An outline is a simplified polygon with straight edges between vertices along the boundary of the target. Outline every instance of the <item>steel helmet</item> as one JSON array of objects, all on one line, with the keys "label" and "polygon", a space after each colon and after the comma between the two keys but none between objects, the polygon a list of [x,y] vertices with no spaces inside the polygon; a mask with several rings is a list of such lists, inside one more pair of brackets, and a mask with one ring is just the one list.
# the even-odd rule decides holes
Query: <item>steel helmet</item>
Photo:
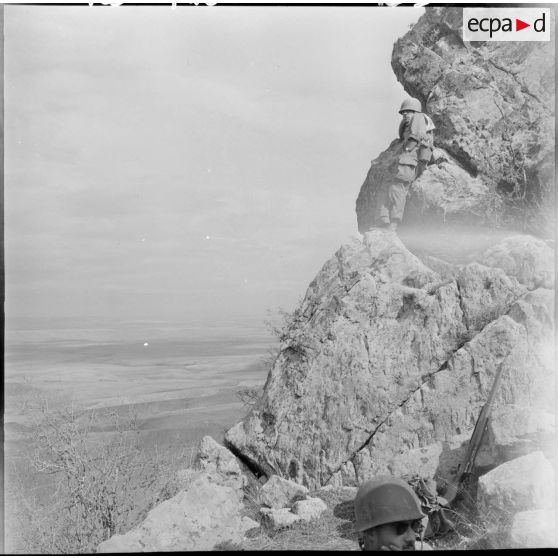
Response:
[{"label": "steel helmet", "polygon": [[400,113],[405,110],[411,110],[417,112],[421,112],[422,109],[421,104],[419,100],[414,98],[408,98],[403,101],[399,110],[399,114]]},{"label": "steel helmet", "polygon": [[362,484],[359,489],[354,501],[354,511],[356,523],[356,530],[360,532],[384,524],[402,521],[411,521],[421,519],[425,516],[421,510],[420,502],[412,489],[407,483],[400,479],[392,477],[386,476],[382,477],[376,477]]}]

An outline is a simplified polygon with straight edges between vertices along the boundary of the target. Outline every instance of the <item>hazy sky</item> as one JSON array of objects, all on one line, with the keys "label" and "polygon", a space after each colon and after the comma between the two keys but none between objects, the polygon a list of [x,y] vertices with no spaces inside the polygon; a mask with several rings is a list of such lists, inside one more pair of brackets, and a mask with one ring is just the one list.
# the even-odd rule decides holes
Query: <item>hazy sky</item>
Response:
[{"label": "hazy sky", "polygon": [[5,207],[6,321],[21,317],[99,317],[147,320],[264,320],[266,309],[292,309],[324,262],[352,235],[356,235],[355,199],[371,162],[396,135],[399,118],[396,110],[405,94],[390,68],[392,45],[424,11],[416,8],[241,7],[91,7],[5,6]]}]

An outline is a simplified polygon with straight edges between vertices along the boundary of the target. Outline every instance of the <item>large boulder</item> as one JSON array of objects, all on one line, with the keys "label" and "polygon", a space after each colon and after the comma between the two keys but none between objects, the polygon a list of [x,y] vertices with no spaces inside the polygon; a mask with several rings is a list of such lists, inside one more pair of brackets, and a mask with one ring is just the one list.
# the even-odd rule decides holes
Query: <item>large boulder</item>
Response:
[{"label": "large boulder", "polygon": [[304,486],[298,484],[290,480],[282,478],[276,475],[272,475],[268,481],[259,489],[259,499],[260,503],[271,508],[282,508],[290,506],[296,499],[304,498],[308,493],[308,489]]},{"label": "large boulder", "polygon": [[295,502],[292,509],[293,513],[299,516],[302,520],[307,522],[315,520],[319,518],[327,508],[327,505],[319,498],[315,497],[313,498],[309,498]]},{"label": "large boulder", "polygon": [[554,548],[558,547],[558,533],[556,529],[556,517],[555,510],[544,509],[546,510],[530,510],[517,513],[514,517],[509,536],[512,548]]},{"label": "large boulder", "polygon": [[452,277],[443,277],[407,250],[396,235],[378,229],[344,246],[323,267],[309,287],[285,336],[278,356],[270,372],[259,404],[226,434],[226,443],[268,477],[275,474],[304,483],[309,488],[360,482],[374,474],[414,473],[419,462],[425,476],[446,474],[439,464],[452,462],[460,446],[459,438],[470,434],[500,367],[504,376],[493,408],[508,404],[537,407],[549,411],[553,408],[554,381],[553,366],[553,291],[540,288],[531,292],[501,269],[474,263],[456,267]]},{"label": "large boulder", "polygon": [[140,525],[123,535],[115,535],[98,546],[97,553],[104,553],[189,552],[211,551],[216,545],[224,543],[240,544],[243,540],[244,532],[249,526],[241,517],[243,505],[235,489],[215,483],[210,474],[203,472],[198,472],[191,477],[189,487],[181,491],[175,496],[152,509]]},{"label": "large boulder", "polygon": [[537,451],[502,464],[479,478],[478,482],[477,503],[480,513],[486,518],[498,518],[508,514],[535,509],[550,509],[555,505],[554,472],[551,463],[545,458],[543,452]]},{"label": "large boulder", "polygon": [[130,552],[163,552],[206,551],[211,550],[217,545],[227,543],[238,544],[242,542],[244,532],[258,525],[241,515],[243,507],[243,491],[246,481],[237,458],[228,450],[209,436],[205,436],[200,442],[193,467],[178,470],[164,488],[160,499],[164,501],[149,512],[146,519],[137,527],[122,535],[116,535],[99,545],[98,552],[107,553]]},{"label": "large boulder", "polygon": [[556,440],[555,415],[545,411],[528,407],[521,407],[514,405],[504,405],[492,413],[488,420],[487,431],[483,440],[483,444],[477,456],[476,463],[478,467],[494,467],[505,462],[541,449],[547,457],[552,458],[554,453]]},{"label": "large boulder", "polygon": [[481,177],[472,175],[464,169],[450,156],[446,153],[443,159],[429,167],[412,185],[409,192],[405,213],[405,225],[410,223],[422,226],[436,224],[441,225],[448,223],[455,225],[489,225],[494,218],[494,213],[500,209],[499,203],[492,193],[488,185]]}]

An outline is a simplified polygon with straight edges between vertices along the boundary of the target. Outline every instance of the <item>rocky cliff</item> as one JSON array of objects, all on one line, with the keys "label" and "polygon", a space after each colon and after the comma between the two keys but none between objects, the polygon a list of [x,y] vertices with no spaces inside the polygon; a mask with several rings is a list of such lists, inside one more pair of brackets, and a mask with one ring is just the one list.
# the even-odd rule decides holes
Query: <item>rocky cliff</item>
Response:
[{"label": "rocky cliff", "polygon": [[342,246],[332,259],[327,262],[310,285],[285,338],[281,351],[268,377],[261,403],[241,422],[226,433],[226,443],[255,469],[268,476],[278,474],[314,488],[327,484],[353,484],[378,473],[404,474],[413,472],[445,480],[458,457],[458,448],[469,435],[500,366],[505,377],[495,403],[554,410],[552,250],[542,241],[529,237],[517,237],[512,243],[515,248],[523,246],[525,263],[533,254],[537,262],[520,270],[505,266],[511,252],[499,245],[477,256],[477,262],[456,266],[448,264],[436,271],[415,257],[393,233],[377,230],[366,235],[364,240]]},{"label": "rocky cliff", "polygon": [[[462,8],[427,8],[426,13],[411,30],[393,46],[392,67],[398,79],[409,94],[421,100],[424,109],[432,118],[436,126],[435,143],[438,148],[437,161],[412,186],[404,221],[422,223],[463,223],[496,226],[510,223],[526,231],[551,237],[554,229],[554,131],[555,58],[553,42],[495,42],[469,43],[462,40]],[[372,225],[378,191],[391,173],[394,143],[373,162],[357,200],[358,229],[363,233]]]},{"label": "rocky cliff", "polygon": [[[301,549],[299,544],[267,546],[266,531],[275,540],[280,529],[313,522],[304,532],[305,550],[358,549],[349,509],[356,490],[348,489],[377,474],[433,476],[441,493],[452,482],[477,418],[499,372],[502,376],[485,437],[475,462],[478,475],[476,504],[489,528],[483,548],[555,546],[553,486],[555,469],[554,276],[553,242],[525,234],[494,232],[503,220],[520,216],[519,228],[542,232],[554,217],[540,209],[553,188],[553,45],[549,43],[464,44],[460,36],[461,10],[430,7],[411,31],[396,43],[391,64],[408,92],[422,100],[437,125],[438,158],[413,185],[405,219],[416,226],[399,235],[381,228],[369,231],[378,193],[389,179],[395,161],[393,144],[373,162],[357,201],[358,226],[363,235],[345,244],[322,266],[281,336],[281,348],[268,376],[260,402],[224,436],[228,450],[207,437],[202,440],[194,466],[177,472],[162,501],[139,526],[99,545],[99,553],[268,549]],[[332,543],[323,535],[337,529],[341,536]],[[245,534],[256,531],[261,535],[250,543]],[[330,494],[350,492],[339,501]],[[471,226],[484,226],[479,236]],[[515,515],[502,519],[502,510]],[[333,517],[350,520],[340,525]],[[439,236],[447,242],[440,250]]]},{"label": "rocky cliff", "polygon": [[[354,484],[377,473],[434,475],[442,486],[452,475],[497,372],[502,369],[504,378],[494,407],[537,408],[554,412],[553,343],[553,245],[532,236],[513,234],[461,260],[443,261],[426,248],[411,251],[395,234],[377,229],[341,247],[316,276],[290,324],[258,405],[226,434],[225,443],[254,470],[267,476],[280,475],[314,488],[328,484]],[[431,7],[413,28],[395,44],[392,59],[394,71],[409,93],[421,99],[437,125],[437,159],[414,184],[404,220],[424,228],[452,224],[497,227],[519,211],[518,229],[545,231],[554,216],[544,210],[553,189],[554,115],[554,49],[550,43],[464,43],[461,39],[461,9]],[[373,163],[357,199],[358,229],[364,233],[372,224],[378,191],[388,180],[395,160],[393,143]]]}]

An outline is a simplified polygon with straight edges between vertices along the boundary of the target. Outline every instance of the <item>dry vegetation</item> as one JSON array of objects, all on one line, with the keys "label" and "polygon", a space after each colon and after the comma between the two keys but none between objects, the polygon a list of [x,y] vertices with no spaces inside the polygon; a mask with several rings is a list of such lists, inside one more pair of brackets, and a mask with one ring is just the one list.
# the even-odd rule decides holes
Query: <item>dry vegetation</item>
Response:
[{"label": "dry vegetation", "polygon": [[47,406],[35,407],[34,412],[35,423],[25,453],[16,461],[11,459],[6,491],[6,551],[12,553],[62,554],[93,553],[97,545],[114,534],[126,531],[142,520],[148,510],[156,504],[165,482],[171,477],[176,461],[168,456],[148,455],[141,446],[135,417],[131,414],[123,417],[113,413],[101,416],[93,412],[80,411],[71,405],[60,410],[49,410]]},{"label": "dry vegetation", "polygon": [[[137,425],[133,415],[123,417],[113,414],[102,417],[92,412],[79,412],[71,406],[63,410],[53,411],[43,408],[37,415],[28,463],[34,471],[34,478],[19,476],[19,481],[7,483],[7,504],[6,551],[11,553],[62,554],[93,553],[99,543],[138,524],[149,510],[162,500],[172,496],[169,486],[177,469],[186,467],[191,459],[182,457],[175,461],[145,454],[139,442]],[[299,523],[285,529],[275,530],[264,524],[248,533],[241,548],[224,544],[215,550],[228,551],[358,551],[358,544],[353,521],[354,487],[317,491],[311,495],[322,499],[329,506],[320,519],[309,523]],[[479,518],[474,506],[474,494],[466,493],[452,518],[456,521],[456,531],[429,543],[437,550],[475,550],[502,547],[507,543],[490,535],[491,528],[506,521],[505,514],[498,518]],[[260,522],[258,495],[259,482],[252,476],[245,492],[245,515]],[[111,431],[99,437],[99,430]]]},{"label": "dry vegetation", "polygon": [[[115,534],[127,531],[142,521],[148,511],[162,500],[172,497],[179,488],[173,481],[176,471],[192,464],[193,455],[160,455],[147,454],[141,443],[136,417],[130,412],[126,417],[111,412],[102,415],[68,406],[59,410],[50,410],[47,405],[26,401],[25,411],[35,418],[25,460],[11,463],[12,470],[6,485],[6,551],[10,553],[65,554],[93,553],[99,543]],[[320,519],[309,523],[298,523],[288,528],[275,530],[264,524],[248,533],[241,547],[224,544],[215,550],[264,552],[273,551],[359,551],[357,536],[354,530],[353,501],[356,489],[346,487],[312,493],[329,506]],[[491,534],[495,527],[507,523],[509,518],[503,509],[499,517],[480,518],[474,504],[475,494],[465,491],[452,516],[456,529],[443,537],[428,541],[435,550],[480,550],[505,547],[507,543]],[[245,489],[244,515],[261,522],[258,496],[259,481],[246,470],[250,482]],[[275,323],[267,325],[280,342],[287,342],[294,315],[281,311]],[[236,393],[248,411],[261,397],[261,389],[242,388]],[[273,361],[278,351],[275,347],[269,354]]]}]

